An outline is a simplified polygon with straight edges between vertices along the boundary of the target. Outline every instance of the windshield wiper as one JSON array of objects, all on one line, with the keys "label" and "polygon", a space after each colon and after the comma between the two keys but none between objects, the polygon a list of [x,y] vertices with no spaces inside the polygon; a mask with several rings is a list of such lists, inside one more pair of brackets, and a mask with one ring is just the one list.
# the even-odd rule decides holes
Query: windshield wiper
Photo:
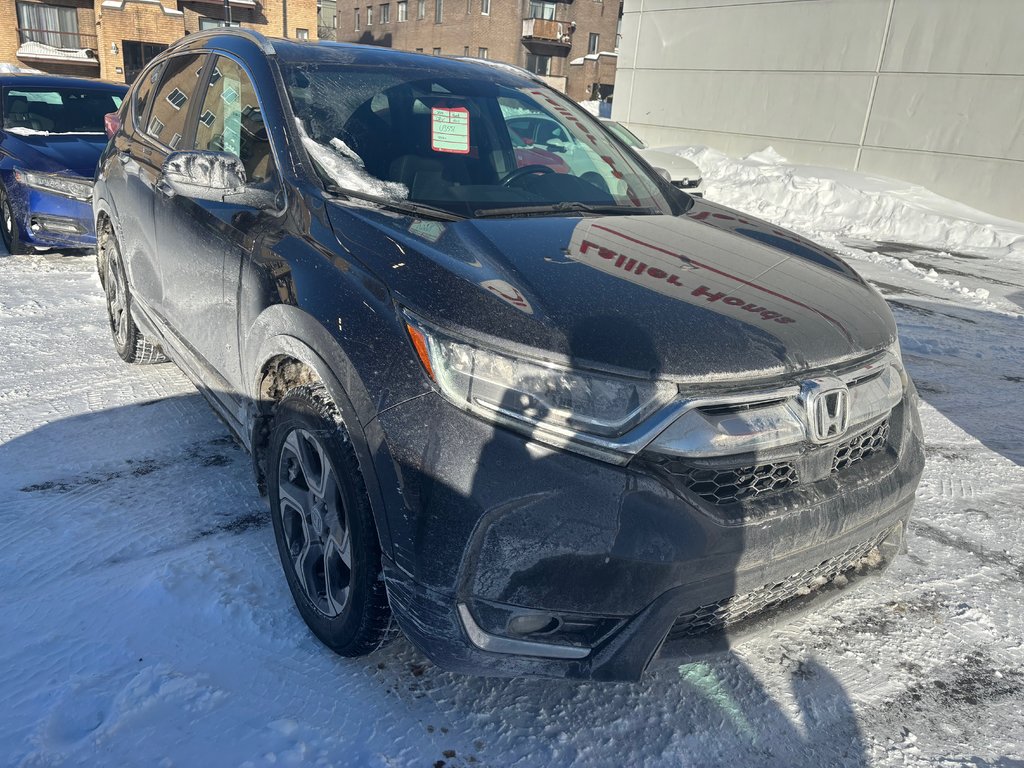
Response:
[{"label": "windshield wiper", "polygon": [[595,205],[577,202],[561,202],[552,204],[508,207],[489,209],[479,209],[474,212],[475,218],[483,218],[509,216],[554,215],[577,212],[585,213],[619,215],[651,215],[658,212],[651,208],[620,205],[607,205],[601,204]]},{"label": "windshield wiper", "polygon": [[368,201],[389,209],[424,217],[448,221],[459,221],[468,217],[437,207],[408,201],[388,199],[370,194],[342,188],[334,184],[327,184],[328,191],[347,197]]}]

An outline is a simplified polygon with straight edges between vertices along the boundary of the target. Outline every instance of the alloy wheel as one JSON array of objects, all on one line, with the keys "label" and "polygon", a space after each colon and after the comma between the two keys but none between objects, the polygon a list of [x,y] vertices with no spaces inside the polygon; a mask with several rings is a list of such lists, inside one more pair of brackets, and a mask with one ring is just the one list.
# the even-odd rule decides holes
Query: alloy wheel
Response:
[{"label": "alloy wheel", "polygon": [[278,472],[279,512],[287,551],[296,576],[307,598],[319,612],[330,618],[339,616],[349,605],[353,557],[348,519],[336,473],[320,440],[308,430],[296,429],[288,433],[281,450]]},{"label": "alloy wheel", "polygon": [[118,346],[123,349],[127,343],[128,331],[128,314],[126,282],[116,249],[111,247],[109,240],[105,246],[106,250],[105,259],[106,269],[105,284],[110,320]]}]

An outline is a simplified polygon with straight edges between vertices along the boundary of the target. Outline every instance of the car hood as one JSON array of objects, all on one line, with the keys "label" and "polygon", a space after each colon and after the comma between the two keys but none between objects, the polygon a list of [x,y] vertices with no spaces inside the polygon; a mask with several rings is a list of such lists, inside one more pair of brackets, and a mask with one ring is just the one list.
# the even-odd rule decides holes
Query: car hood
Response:
[{"label": "car hood", "polygon": [[445,222],[417,219],[335,201],[326,206],[341,245],[387,283],[399,303],[428,321],[510,350],[585,368],[691,382],[770,380],[784,374],[831,366],[883,348],[895,340],[895,324],[884,299],[834,254],[792,233],[712,203],[697,201],[684,216],[543,217]]},{"label": "car hood", "polygon": [[39,133],[26,135],[3,131],[1,148],[16,158],[19,166],[33,170],[55,173],[70,173],[92,179],[94,176],[97,163],[100,155],[107,142],[106,134],[51,134]]},{"label": "car hood", "polygon": [[700,169],[692,162],[684,158],[666,151],[645,148],[636,151],[651,165],[668,171],[673,181],[685,179],[694,180],[702,177]]}]

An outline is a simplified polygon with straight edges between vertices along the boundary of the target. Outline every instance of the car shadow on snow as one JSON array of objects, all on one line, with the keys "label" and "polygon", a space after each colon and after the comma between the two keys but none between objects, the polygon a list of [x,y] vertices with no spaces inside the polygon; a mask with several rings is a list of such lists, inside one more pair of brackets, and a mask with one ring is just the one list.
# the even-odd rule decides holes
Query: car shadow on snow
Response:
[{"label": "car shadow on snow", "polygon": [[[697,763],[731,762],[746,765],[867,765],[852,699],[821,660],[806,657],[788,671],[793,702],[784,706],[747,663],[732,651],[727,637],[711,638],[718,655],[710,660],[678,665],[662,663],[639,683],[583,683],[553,680],[474,678],[440,671],[402,640],[359,663],[336,658],[325,649],[316,670],[282,666],[281,675],[316,677],[315,686],[334,669],[380,681],[382,668],[391,671],[380,686],[381,701],[393,701],[392,689],[407,703],[410,727],[420,727],[424,696],[462,744],[473,743],[474,761],[445,754],[430,757],[432,765],[506,765],[520,758],[542,765],[679,764],[697,756]],[[266,539],[252,555],[264,560],[274,549],[266,501],[256,493],[248,458],[198,393],[138,403],[52,421],[0,445],[0,526],[24,526],[28,520],[42,520],[76,544],[59,562],[58,567],[70,577],[186,548],[198,540],[250,531]],[[42,562],[36,551],[14,549],[2,570],[30,584],[34,570],[54,577],[52,562]],[[623,520],[599,534],[610,536],[612,549],[630,557],[646,558],[635,531]],[[592,344],[607,340],[611,327],[599,323],[581,334],[594,333]],[[252,547],[250,538],[224,540],[223,547]],[[542,461],[522,456],[530,471],[543,472]],[[480,457],[480,464],[493,460],[488,445]],[[89,616],[67,617],[70,623],[91,621]],[[252,692],[239,691],[238,701],[250,700]],[[295,632],[307,632],[296,618]]]}]

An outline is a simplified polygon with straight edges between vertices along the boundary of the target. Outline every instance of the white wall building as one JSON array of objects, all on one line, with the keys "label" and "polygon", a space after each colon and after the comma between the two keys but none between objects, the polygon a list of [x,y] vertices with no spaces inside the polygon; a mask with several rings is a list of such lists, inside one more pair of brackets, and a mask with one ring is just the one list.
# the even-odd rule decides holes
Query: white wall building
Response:
[{"label": "white wall building", "polygon": [[1024,220],[1024,0],[625,0],[613,117],[638,129],[652,144],[705,144],[738,156],[771,145],[791,160],[853,169],[914,182],[993,214]]}]

